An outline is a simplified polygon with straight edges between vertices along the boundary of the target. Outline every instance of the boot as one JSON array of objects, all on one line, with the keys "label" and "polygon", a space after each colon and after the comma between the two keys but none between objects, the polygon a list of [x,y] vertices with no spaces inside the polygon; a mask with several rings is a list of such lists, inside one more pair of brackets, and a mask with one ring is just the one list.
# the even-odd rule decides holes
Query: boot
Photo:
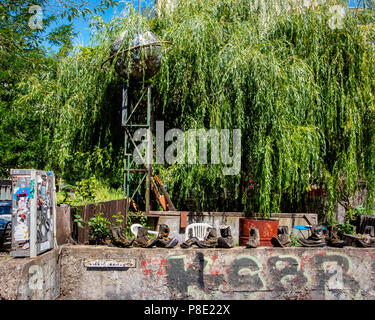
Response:
[{"label": "boot", "polygon": [[201,248],[214,248],[218,246],[218,241],[217,232],[216,228],[211,228],[211,227],[207,229],[207,234],[205,237],[203,241],[201,241],[195,242],[196,245]]},{"label": "boot", "polygon": [[230,226],[222,226],[221,228],[220,226],[220,231],[221,237],[218,238],[218,247],[221,248],[233,248],[234,246],[234,242],[232,237],[231,234]]},{"label": "boot", "polygon": [[281,226],[278,228],[278,232],[277,237],[273,237],[271,240],[271,243],[276,247],[288,247],[292,246],[292,243],[289,236],[289,230],[288,226]]},{"label": "boot", "polygon": [[153,247],[158,241],[158,239],[150,239],[148,236],[148,229],[144,227],[140,227],[138,230],[137,237],[134,242],[134,245],[138,247],[149,248]]},{"label": "boot", "polygon": [[374,233],[375,235],[374,227],[372,226],[366,226],[364,232],[364,233],[361,238],[356,241],[357,246],[360,247],[367,248],[371,247],[375,247],[375,240]]},{"label": "boot", "polygon": [[111,231],[110,233],[111,243],[113,246],[126,248],[131,246],[133,244],[134,240],[134,238],[132,238],[128,239],[124,237],[123,232],[123,228],[119,227],[111,227],[110,230]]},{"label": "boot", "polygon": [[345,240],[341,240],[338,233],[338,229],[337,226],[332,226],[327,228],[328,230],[327,244],[330,246],[335,247],[341,248],[345,246],[347,244]]},{"label": "boot", "polygon": [[174,238],[171,239],[168,237],[170,232],[170,228],[165,224],[161,224],[159,227],[159,233],[157,239],[156,246],[159,247],[168,248],[172,248],[177,245],[178,241],[178,239]]},{"label": "boot", "polygon": [[200,241],[198,238],[194,237],[191,238],[185,241],[180,244],[180,247],[186,249],[184,248],[189,248],[193,245]]},{"label": "boot", "polygon": [[257,228],[253,227],[251,227],[249,233],[249,240],[246,244],[246,247],[249,248],[256,248],[260,246],[260,238],[259,231]]},{"label": "boot", "polygon": [[298,239],[298,241],[302,246],[307,247],[325,247],[326,245],[326,241],[323,232],[323,227],[319,225],[315,225],[311,227],[311,236],[308,237],[308,239]]}]

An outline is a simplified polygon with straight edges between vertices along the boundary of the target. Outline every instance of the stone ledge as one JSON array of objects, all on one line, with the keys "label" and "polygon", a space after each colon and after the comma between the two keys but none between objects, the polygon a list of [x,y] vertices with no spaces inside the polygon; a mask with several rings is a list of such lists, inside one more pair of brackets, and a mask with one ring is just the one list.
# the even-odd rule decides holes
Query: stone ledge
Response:
[{"label": "stone ledge", "polygon": [[[61,299],[201,299],[258,300],[303,299],[308,300],[325,299],[330,300],[375,299],[375,249],[367,249],[347,247],[342,249],[330,248],[303,248],[299,247],[285,248],[262,247],[255,249],[248,249],[241,247],[230,249],[201,249],[197,248],[183,249],[172,249],[154,248],[150,249],[136,248],[123,249],[119,248],[82,246],[69,246],[63,248],[61,263]],[[135,259],[136,267],[122,270],[90,270],[84,266],[84,260],[89,259]]]}]

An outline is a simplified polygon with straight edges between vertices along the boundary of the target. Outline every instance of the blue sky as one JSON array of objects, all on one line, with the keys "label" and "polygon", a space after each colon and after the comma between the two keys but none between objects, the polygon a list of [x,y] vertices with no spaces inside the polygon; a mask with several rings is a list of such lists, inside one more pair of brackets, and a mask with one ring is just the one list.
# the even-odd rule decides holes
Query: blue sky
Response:
[{"label": "blue sky", "polygon": [[[89,19],[77,18],[72,21],[75,32],[79,35],[74,39],[74,43],[77,44],[88,45],[90,40]],[[138,0],[118,0],[118,8],[110,8],[106,10],[104,14],[101,14],[105,21],[105,22],[109,22],[112,18],[119,14],[119,13],[123,7],[131,3],[138,10]],[[45,14],[49,14],[53,13],[60,12],[61,8],[59,4],[58,0],[50,0],[45,8],[43,8]],[[148,7],[152,7],[154,4],[154,0],[141,0],[141,5],[143,8]],[[348,0],[348,7],[353,7],[357,6],[358,1],[363,1],[361,0]],[[100,0],[90,0],[90,7],[94,7],[100,3]],[[52,25],[50,28],[46,29],[47,32],[56,27],[58,25]],[[48,43],[45,43],[46,47],[53,49],[56,49]],[[64,19],[62,23],[69,23],[68,19]],[[58,22],[61,24],[61,21]]]},{"label": "blue sky", "polygon": [[[89,30],[90,19],[76,18],[71,22],[77,35],[78,34],[74,41],[75,44],[88,45],[90,38],[90,28]],[[138,0],[119,0],[117,8],[108,8],[104,14],[100,14],[103,18],[105,22],[109,22],[112,18],[118,15],[125,6],[132,4],[134,8],[138,9]],[[54,13],[54,14],[62,12],[61,6],[57,0],[51,0],[43,9],[43,13],[47,15]],[[47,27],[46,32],[50,31],[63,23],[68,24],[70,23],[66,17],[65,19],[58,21],[57,24],[52,24],[48,29]],[[154,0],[141,0],[141,8],[152,7],[154,4]],[[90,0],[90,9],[93,8],[100,3],[100,0]],[[45,42],[45,46],[51,49],[55,49],[55,47],[50,45],[48,42]]]}]

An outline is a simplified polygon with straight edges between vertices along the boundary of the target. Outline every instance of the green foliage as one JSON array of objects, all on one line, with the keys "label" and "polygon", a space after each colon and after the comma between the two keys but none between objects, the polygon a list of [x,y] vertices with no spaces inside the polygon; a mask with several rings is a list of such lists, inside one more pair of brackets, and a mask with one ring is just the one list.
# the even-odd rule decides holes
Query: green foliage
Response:
[{"label": "green foliage", "polygon": [[339,234],[342,238],[343,234],[355,234],[355,226],[348,221],[350,220],[348,220],[344,223],[346,224],[337,224]]},{"label": "green foliage", "polygon": [[[353,195],[358,188],[358,181],[364,179],[368,190],[366,207],[375,207],[375,80],[373,76],[375,67],[374,51],[367,41],[355,15],[346,15],[342,29],[332,29],[329,22],[332,17],[328,6],[341,2],[330,1],[315,8],[298,9],[292,6],[291,10],[278,12],[272,8],[265,16],[260,8],[255,8],[255,1],[233,0],[198,0],[194,1],[179,1],[174,12],[162,12],[160,17],[148,19],[131,10],[124,16],[116,18],[107,24],[100,18],[96,20],[93,46],[89,47],[76,47],[72,55],[60,59],[56,70],[33,74],[16,87],[20,94],[15,104],[19,111],[26,105],[38,111],[43,146],[46,166],[50,166],[71,184],[93,175],[117,187],[121,185],[123,161],[123,131],[119,124],[122,82],[112,68],[108,71],[100,70],[100,64],[110,56],[110,45],[121,31],[127,30],[126,47],[134,35],[141,30],[152,30],[163,40],[171,41],[174,45],[165,49],[161,71],[153,78],[154,120],[165,120],[166,129],[179,128],[183,130],[205,128],[233,129],[240,128],[242,132],[242,173],[236,176],[223,176],[222,171],[223,165],[157,165],[153,167],[167,185],[175,205],[181,209],[186,208],[188,199],[192,199],[194,210],[245,210],[267,216],[280,210],[283,199],[298,202],[313,183],[327,191],[328,209],[327,220],[332,221],[335,201],[345,194]],[[247,188],[249,171],[257,185],[249,197]]]},{"label": "green foliage", "polygon": [[302,247],[302,246],[298,241],[299,238],[293,234],[290,236],[291,242],[293,247]]},{"label": "green foliage", "polygon": [[103,217],[103,213],[99,213],[93,217],[88,220],[87,224],[90,228],[89,233],[90,237],[94,240],[94,243],[99,245],[101,244],[105,244],[105,240],[109,237],[110,233],[110,224],[111,224],[108,218]]},{"label": "green foliage", "polygon": [[82,228],[89,227],[89,236],[93,243],[97,245],[103,245],[108,238],[110,234],[110,227],[111,223],[107,217],[103,217],[103,213],[98,213],[91,218],[86,222],[78,213],[74,217],[74,222],[77,222],[78,227]]},{"label": "green foliage", "polygon": [[121,188],[117,189],[111,188],[106,184],[92,176],[92,177],[77,182],[75,186],[67,185],[63,188],[63,190],[57,193],[57,200],[58,204],[67,204],[71,206],[79,206],[94,203],[103,202],[122,199],[124,198],[124,194]]}]

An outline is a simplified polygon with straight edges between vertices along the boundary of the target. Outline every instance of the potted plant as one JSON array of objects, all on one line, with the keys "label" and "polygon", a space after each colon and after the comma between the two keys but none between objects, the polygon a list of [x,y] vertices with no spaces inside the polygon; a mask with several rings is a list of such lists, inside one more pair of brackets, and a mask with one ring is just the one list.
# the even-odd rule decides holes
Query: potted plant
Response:
[{"label": "potted plant", "polygon": [[245,209],[246,215],[249,215],[251,217],[240,218],[239,223],[239,245],[244,247],[249,238],[250,227],[254,227],[259,230],[260,240],[260,246],[272,246],[271,239],[277,236],[277,232],[279,225],[279,220],[270,218],[270,213],[264,212],[260,214],[258,213],[254,213],[254,209],[251,205],[251,197],[253,196],[254,190],[260,185],[255,185],[255,184],[249,173],[248,178],[247,190],[244,192],[245,200]]}]

